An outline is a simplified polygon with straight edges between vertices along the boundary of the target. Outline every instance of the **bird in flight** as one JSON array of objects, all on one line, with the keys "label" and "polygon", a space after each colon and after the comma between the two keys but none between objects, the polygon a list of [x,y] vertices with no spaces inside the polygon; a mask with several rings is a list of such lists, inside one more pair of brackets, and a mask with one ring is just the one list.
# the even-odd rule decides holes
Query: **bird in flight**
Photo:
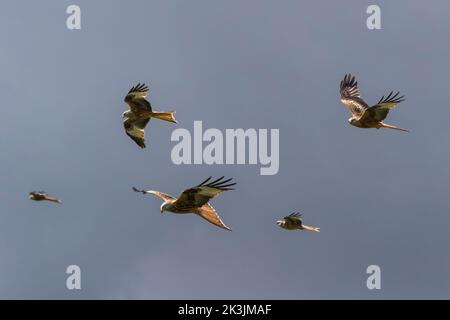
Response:
[{"label": "bird in flight", "polygon": [[223,176],[211,182],[212,177],[210,177],[198,185],[194,187],[184,190],[178,198],[172,196],[158,191],[149,190],[147,191],[138,189],[133,186],[133,191],[145,194],[152,194],[164,200],[160,208],[161,213],[167,211],[178,214],[182,214],[193,213],[203,218],[209,222],[221,228],[231,231],[231,229],[225,225],[215,210],[208,201],[217,196],[224,191],[235,190],[232,188],[236,183],[231,182],[232,178],[225,180]]},{"label": "bird in flight", "polygon": [[63,202],[61,200],[54,197],[50,197],[46,192],[42,191],[33,191],[29,193],[29,199],[36,201],[47,201],[54,202],[60,204]]},{"label": "bird in flight", "polygon": [[130,89],[124,100],[129,107],[129,109],[123,113],[123,124],[127,135],[142,148],[146,147],[144,138],[145,134],[144,130],[151,118],[155,118],[175,123],[177,122],[174,116],[174,111],[164,112],[153,111],[150,102],[145,99],[149,91],[147,85],[138,83],[138,84]]},{"label": "bird in flight", "polygon": [[370,106],[361,98],[357,81],[355,81],[355,77],[348,73],[340,83],[340,91],[341,101],[349,110],[352,113],[352,117],[348,120],[351,125],[361,128],[388,128],[408,132],[408,130],[400,128],[394,125],[387,124],[383,122],[391,109],[395,108],[398,104],[404,101],[404,96],[399,96],[399,92],[395,93],[392,90],[386,97],[382,97],[377,104]]},{"label": "bird in flight", "polygon": [[279,227],[289,230],[306,230],[311,231],[320,232],[320,227],[315,227],[304,225],[302,221],[302,214],[301,214],[297,212],[291,214],[276,222]]}]

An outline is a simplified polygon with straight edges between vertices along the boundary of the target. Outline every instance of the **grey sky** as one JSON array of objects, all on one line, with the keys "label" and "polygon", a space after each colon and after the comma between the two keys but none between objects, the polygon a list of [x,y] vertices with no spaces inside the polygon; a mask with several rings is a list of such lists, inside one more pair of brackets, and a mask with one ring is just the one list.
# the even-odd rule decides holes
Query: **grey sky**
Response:
[{"label": "grey sky", "polygon": [[[0,3],[0,90],[2,97],[0,136],[0,298],[401,298],[450,298],[449,207],[450,150],[448,146],[450,109],[448,103],[450,45],[448,41],[450,3],[446,1],[376,1],[382,8],[382,31],[369,31],[366,27],[366,7],[374,1],[224,1],[11,1]],[[280,128],[280,172],[274,176],[259,176],[259,166],[175,166],[170,160],[171,133],[176,127],[192,129],[194,120],[202,120],[204,128]],[[157,189],[174,195],[211,175],[235,177],[238,189],[214,199],[214,205],[233,232],[223,231],[194,216],[160,215],[158,199],[132,193],[131,186]],[[386,130],[361,130],[348,125],[349,114],[339,101],[338,83],[348,71],[356,75],[363,97],[372,104],[391,90],[400,90],[407,100],[389,115],[389,122],[411,130],[410,134]],[[175,109],[179,125],[153,120],[147,131],[147,149],[141,151],[122,131],[123,94],[136,82],[146,82],[150,88],[150,99],[155,109]],[[302,211],[306,223],[321,226],[321,233],[286,232],[276,226],[275,220],[293,211]],[[82,7],[82,31],[68,31],[65,26],[66,6],[75,3]],[[82,268],[82,290],[76,292],[65,289],[65,268],[72,263]],[[29,201],[26,193],[39,188],[63,199],[62,206]],[[366,288],[366,268],[375,263],[382,269],[382,289],[370,291]]]}]

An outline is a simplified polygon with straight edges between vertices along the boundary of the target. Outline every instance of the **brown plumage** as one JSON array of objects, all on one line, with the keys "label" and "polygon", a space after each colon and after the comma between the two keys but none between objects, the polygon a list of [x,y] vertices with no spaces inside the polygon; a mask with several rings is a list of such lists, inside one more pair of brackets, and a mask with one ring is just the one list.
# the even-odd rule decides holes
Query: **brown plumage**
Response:
[{"label": "brown plumage", "polygon": [[348,120],[351,125],[361,128],[388,128],[408,132],[408,130],[400,128],[394,125],[386,124],[383,122],[391,109],[395,108],[398,104],[404,101],[404,96],[399,96],[399,92],[395,93],[391,91],[388,96],[381,98],[377,104],[370,106],[361,98],[357,82],[352,74],[347,74],[340,83],[340,91],[341,101],[349,110],[352,114],[352,117]]},{"label": "brown plumage", "polygon": [[123,123],[126,134],[142,148],[146,148],[145,141],[145,132],[144,130],[151,118],[155,118],[175,123],[177,122],[174,116],[174,111],[164,112],[153,111],[150,102],[145,99],[149,90],[147,86],[140,83],[130,89],[124,100],[129,106],[129,110],[123,113]]},{"label": "brown plumage", "polygon": [[320,228],[319,227],[315,227],[304,225],[302,221],[302,214],[298,213],[299,212],[295,212],[287,216],[282,219],[277,221],[277,225],[278,225],[282,228],[289,230],[304,230],[311,231],[320,232]]},{"label": "brown plumage", "polygon": [[48,194],[43,191],[33,191],[29,193],[29,199],[36,201],[48,201],[60,204],[63,202],[61,200],[54,197],[48,196]]},{"label": "brown plumage", "polygon": [[172,196],[158,191],[149,190],[147,191],[138,189],[133,186],[133,191],[145,194],[152,194],[164,200],[164,202],[160,208],[161,213],[165,211],[169,211],[174,213],[181,214],[193,213],[198,215],[213,224],[221,228],[226,229],[231,231],[231,229],[225,225],[213,207],[209,204],[209,200],[215,197],[224,191],[233,190],[234,183],[231,182],[232,179],[222,180],[225,178],[222,177],[210,182],[212,178],[211,176],[197,186],[184,190],[178,198]]}]

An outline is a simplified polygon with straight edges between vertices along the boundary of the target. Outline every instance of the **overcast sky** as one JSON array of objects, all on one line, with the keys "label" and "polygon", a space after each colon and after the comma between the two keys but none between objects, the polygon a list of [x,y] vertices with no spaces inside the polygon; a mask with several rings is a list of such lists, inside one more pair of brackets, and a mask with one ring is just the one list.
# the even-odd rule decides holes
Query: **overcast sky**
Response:
[{"label": "overcast sky", "polygon": [[[446,1],[335,1],[208,0],[172,1],[8,1],[0,3],[0,91],[2,98],[0,136],[0,298],[135,298],[139,299],[260,298],[290,299],[311,298],[450,298],[450,232],[450,173],[449,124],[450,44],[448,40],[450,3]],[[280,170],[276,176],[260,176],[258,165],[174,165],[171,160],[171,132],[177,128],[193,129],[194,120],[202,120],[204,128],[280,129]],[[131,186],[160,190],[175,195],[211,175],[233,177],[238,185],[212,202],[232,232],[222,230],[193,215],[182,216],[159,212],[160,199],[131,192]],[[411,134],[388,130],[362,130],[348,125],[349,112],[339,103],[339,81],[349,72],[356,74],[362,95],[371,104],[392,90],[399,90],[407,99],[390,114],[387,122],[411,129]],[[144,82],[150,87],[150,100],[156,110],[175,110],[179,125],[156,120],[147,129],[147,149],[142,150],[123,133],[121,114],[125,111],[124,96],[136,82]],[[306,224],[322,227],[320,233],[284,231],[274,221],[294,211],[302,211]],[[82,291],[66,290],[66,266],[73,264],[81,266]],[[66,6],[76,3],[82,9],[82,30],[66,29]],[[381,5],[382,30],[371,31],[366,28],[367,6],[375,3]],[[29,190],[42,190],[64,199],[61,206],[27,200]],[[373,264],[381,266],[381,290],[366,289],[366,267]]]}]

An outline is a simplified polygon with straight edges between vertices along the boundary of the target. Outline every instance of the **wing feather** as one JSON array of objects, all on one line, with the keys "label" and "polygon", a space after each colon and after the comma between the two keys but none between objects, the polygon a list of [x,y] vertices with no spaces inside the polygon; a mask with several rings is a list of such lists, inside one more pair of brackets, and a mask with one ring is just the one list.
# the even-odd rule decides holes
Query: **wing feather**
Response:
[{"label": "wing feather", "polygon": [[125,130],[126,134],[134,141],[136,142],[136,144],[142,148],[146,148],[145,141],[145,127],[148,123],[150,119],[146,119],[134,120],[126,117],[123,123]]},{"label": "wing feather", "polygon": [[215,197],[224,191],[235,190],[231,187],[237,183],[229,183],[232,179],[223,180],[223,176],[211,182],[208,182],[213,178],[210,177],[197,186],[188,189],[182,192],[178,199],[172,204],[180,209],[197,208],[201,207],[207,203],[211,199]]},{"label": "wing feather", "polygon": [[128,93],[124,99],[125,103],[127,103],[131,111],[137,114],[143,111],[152,111],[150,102],[145,99],[147,96],[149,90],[147,86],[143,84],[138,83],[138,84],[130,89]]},{"label": "wing feather", "polygon": [[174,200],[177,199],[170,195],[159,191],[149,190],[142,190],[136,188],[136,187],[132,187],[133,191],[140,193],[147,194],[151,194],[156,196],[166,201]]},{"label": "wing feather", "polygon": [[293,213],[292,213],[288,216],[284,217],[284,219],[288,224],[292,225],[296,225],[301,226],[302,224],[302,214],[298,213],[300,212],[295,212]]},{"label": "wing feather", "polygon": [[367,103],[361,98],[358,86],[358,82],[354,79],[356,78],[350,74],[346,74],[343,79],[340,83],[340,91],[341,101],[349,110],[355,117],[360,117],[368,107]]},{"label": "wing feather", "polygon": [[399,96],[400,92],[394,93],[392,90],[386,97],[382,97],[377,104],[366,109],[360,120],[361,122],[368,121],[372,121],[379,122],[384,120],[388,115],[390,110],[396,107],[401,102],[405,101],[404,96]]}]

